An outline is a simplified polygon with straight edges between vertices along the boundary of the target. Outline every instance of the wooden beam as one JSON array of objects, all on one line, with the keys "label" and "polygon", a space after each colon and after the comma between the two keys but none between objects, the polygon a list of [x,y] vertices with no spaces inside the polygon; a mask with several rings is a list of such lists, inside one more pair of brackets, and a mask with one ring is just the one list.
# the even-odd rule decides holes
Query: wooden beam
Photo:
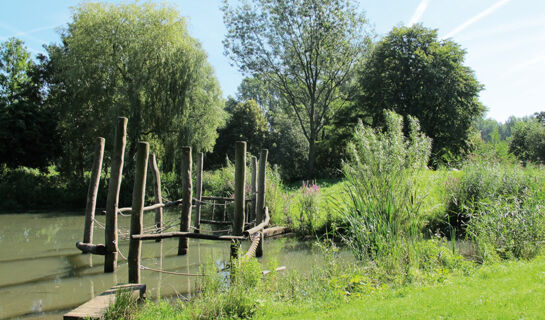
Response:
[{"label": "wooden beam", "polygon": [[263,222],[256,226],[250,229],[244,231],[244,235],[248,236],[256,233],[263,230],[269,224],[270,220],[269,212],[268,211],[268,207],[265,207],[265,219]]},{"label": "wooden beam", "polygon": [[[152,153],[149,157],[149,162],[150,166],[149,167],[152,174],[154,184],[153,186],[154,191],[155,203],[159,205],[163,204],[162,199],[161,182],[161,178],[159,169],[157,163],[156,155]],[[163,223],[163,206],[155,208],[155,226],[160,233]],[[157,241],[161,241],[160,239]]]},{"label": "wooden beam", "polygon": [[91,179],[90,178],[87,197],[85,213],[85,220],[83,242],[86,243],[93,243],[93,228],[95,213],[96,206],[96,202],[100,180],[103,157],[104,151],[105,139],[100,136],[97,140],[95,147],[94,156]]},{"label": "wooden beam", "polygon": [[[256,223],[261,224],[266,217],[265,211],[266,209],[265,201],[266,187],[266,166],[268,154],[268,149],[262,149],[260,153],[259,165],[258,178],[257,193],[256,207]],[[263,248],[264,238],[262,233],[261,235],[261,240],[258,244],[256,251],[256,257],[261,257],[263,254]]]},{"label": "wooden beam", "polygon": [[244,240],[247,238],[244,236],[221,236],[205,234],[198,234],[191,232],[168,232],[170,233],[152,234],[147,234],[135,235],[131,236],[132,239],[139,240],[152,240],[160,238],[160,239],[171,238],[192,238],[196,239],[217,240],[223,240],[227,241],[238,240]]},{"label": "wooden beam", "polygon": [[[181,174],[182,180],[182,208],[180,220],[180,232],[189,232],[191,224],[191,213],[193,197],[192,196],[192,154],[191,147],[187,146],[182,147],[182,162],[181,166],[182,170]],[[186,237],[180,237],[178,247],[178,255],[185,255],[188,253],[189,239]]]},{"label": "wooden beam", "polygon": [[[149,144],[146,142],[139,142],[137,146],[136,163],[136,171],[133,189],[131,222],[130,227],[130,235],[142,234],[143,224],[143,211],[145,196],[147,170],[149,151]],[[141,241],[135,240],[131,238],[129,243],[128,264],[128,283],[140,283],[141,276],[140,271],[141,249]]]},{"label": "wooden beam", "polygon": [[126,141],[127,118],[119,116],[116,129],[113,152],[112,153],[110,180],[108,188],[108,193],[106,207],[106,213],[105,240],[106,251],[104,269],[106,273],[115,271],[117,267],[117,244],[118,240],[117,227],[117,213],[119,198],[119,194],[122,176],[124,157],[124,153]]},{"label": "wooden beam", "polygon": [[200,233],[201,215],[202,187],[203,167],[204,157],[204,153],[199,153],[197,166],[196,197],[195,206],[196,204],[195,227],[195,233]]}]

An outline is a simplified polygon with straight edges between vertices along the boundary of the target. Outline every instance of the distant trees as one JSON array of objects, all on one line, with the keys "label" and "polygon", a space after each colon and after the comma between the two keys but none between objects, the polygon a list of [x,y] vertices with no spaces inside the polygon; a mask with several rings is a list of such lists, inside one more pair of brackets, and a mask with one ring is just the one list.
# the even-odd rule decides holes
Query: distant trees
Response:
[{"label": "distant trees", "polygon": [[271,85],[292,112],[308,144],[307,175],[311,178],[314,174],[317,145],[323,138],[325,128],[338,108],[349,96],[349,85],[357,65],[366,51],[369,41],[365,32],[366,20],[348,0],[260,0],[252,2],[240,1],[239,7],[233,7],[226,1],[223,10],[227,33],[224,43],[226,53],[244,73],[260,78]]},{"label": "distant trees", "polygon": [[0,44],[0,164],[5,164],[9,167],[26,166],[36,168],[45,168],[55,156],[58,150],[56,141],[55,120],[54,113],[43,104],[42,81],[38,67],[34,63],[29,53],[21,40],[12,38]]},{"label": "distant trees", "polygon": [[85,151],[96,136],[112,136],[116,117],[124,115],[129,117],[128,138],[129,162],[135,152],[136,142],[142,139],[149,140],[156,152],[163,156],[163,170],[172,171],[181,145],[191,145],[196,150],[212,150],[216,137],[216,128],[224,121],[223,103],[218,83],[198,41],[189,36],[185,21],[174,8],[166,5],[156,5],[151,3],[118,5],[97,3],[84,3],[74,9],[73,18],[61,35],[62,44],[47,46],[49,58],[46,62],[48,71],[49,100],[59,108],[62,115],[59,126],[64,148],[62,166],[63,171],[79,175],[83,174]]},{"label": "distant trees", "polygon": [[418,24],[411,27],[396,27],[388,35],[378,42],[365,63],[359,78],[359,92],[353,117],[360,117],[372,122],[373,126],[382,126],[384,122],[384,109],[390,109],[405,117],[410,115],[419,119],[423,132],[432,139],[432,158],[439,162],[442,156],[457,157],[469,148],[468,139],[472,122],[482,116],[485,109],[478,100],[478,95],[483,87],[476,79],[472,70],[468,67],[463,65],[465,52],[459,45],[450,40],[439,40],[436,30],[426,28]]},{"label": "distant trees", "polygon": [[535,116],[527,121],[518,121],[514,126],[512,130],[512,137],[509,143],[509,151],[515,155],[518,159],[524,163],[531,162],[545,164],[545,125],[540,120],[540,114],[536,114]]}]

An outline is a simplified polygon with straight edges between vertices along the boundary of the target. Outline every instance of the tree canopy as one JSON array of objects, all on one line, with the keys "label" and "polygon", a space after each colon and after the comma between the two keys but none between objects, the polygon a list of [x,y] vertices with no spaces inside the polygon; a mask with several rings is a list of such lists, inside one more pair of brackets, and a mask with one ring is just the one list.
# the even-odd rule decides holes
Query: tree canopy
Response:
[{"label": "tree canopy", "polygon": [[475,120],[482,116],[485,109],[479,101],[477,96],[483,87],[476,79],[472,70],[463,64],[465,52],[459,45],[449,39],[439,40],[436,30],[426,28],[418,24],[411,27],[396,27],[389,34],[376,44],[362,70],[359,79],[360,93],[356,101],[358,117],[370,118],[374,126],[381,126],[384,122],[384,109],[389,109],[406,117],[410,115],[418,118],[424,133],[432,139],[432,155],[436,161],[445,155],[460,156],[468,147],[468,138],[471,127]]},{"label": "tree canopy", "polygon": [[365,18],[349,0],[261,0],[250,3],[244,0],[239,2],[240,6],[231,6],[227,0],[223,8],[227,33],[224,43],[226,53],[243,73],[259,77],[273,86],[292,111],[308,143],[308,175],[313,176],[316,153],[316,143],[320,141],[326,126],[338,107],[338,102],[346,100],[349,94],[348,86],[356,66],[366,51],[369,40],[365,32],[366,22]]},{"label": "tree canopy", "polygon": [[137,141],[143,139],[150,141],[155,151],[164,156],[164,170],[171,171],[181,145],[191,145],[196,151],[212,149],[217,135],[216,128],[223,123],[223,103],[218,83],[200,43],[188,34],[185,20],[173,7],[149,3],[139,4],[120,4],[84,3],[74,9],[72,20],[61,34],[62,44],[47,46],[49,57],[48,66],[50,77],[49,82],[51,102],[61,107],[63,116],[59,127],[63,137],[66,159],[65,164],[68,171],[80,171],[83,166],[82,154],[86,147],[92,145],[93,138],[100,135],[112,136],[115,120],[119,115],[129,117],[128,134],[129,160],[134,154]]},{"label": "tree canopy", "polygon": [[24,46],[21,40],[12,38],[0,44],[0,146],[0,163],[5,164],[10,167],[25,166],[43,168],[54,158],[58,149],[56,145],[55,124],[52,112],[43,106],[43,100],[40,74],[29,53]]}]

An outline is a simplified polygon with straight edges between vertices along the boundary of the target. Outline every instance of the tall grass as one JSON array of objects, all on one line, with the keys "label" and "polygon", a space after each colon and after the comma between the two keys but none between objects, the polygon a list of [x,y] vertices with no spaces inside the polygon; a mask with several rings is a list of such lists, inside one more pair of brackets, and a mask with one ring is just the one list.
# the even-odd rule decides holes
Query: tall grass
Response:
[{"label": "tall grass", "polygon": [[349,202],[337,203],[346,229],[342,236],[357,258],[364,260],[390,254],[396,254],[397,246],[400,242],[417,238],[422,222],[418,213],[423,199],[422,195],[417,194],[414,180],[419,170],[423,169],[429,160],[431,145],[430,139],[420,132],[419,122],[410,116],[408,120],[409,136],[405,137],[403,133],[403,118],[393,112],[386,111],[386,127],[381,131],[359,125],[353,142],[349,146],[349,160],[342,165],[346,180],[346,192],[349,196]]}]

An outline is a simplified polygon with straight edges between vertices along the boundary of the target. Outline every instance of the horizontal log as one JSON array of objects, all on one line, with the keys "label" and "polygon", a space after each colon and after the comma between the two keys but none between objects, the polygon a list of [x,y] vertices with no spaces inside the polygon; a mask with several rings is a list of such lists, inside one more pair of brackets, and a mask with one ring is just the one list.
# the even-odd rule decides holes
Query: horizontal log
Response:
[{"label": "horizontal log", "polygon": [[220,225],[230,225],[233,223],[230,221],[221,221],[213,220],[201,219],[200,222],[202,224]]},{"label": "horizontal log", "polygon": [[[274,270],[277,272],[283,271],[286,271],[286,267],[285,266],[281,266],[277,268]],[[267,270],[263,270],[265,271],[262,271],[262,275],[266,275],[270,273],[272,271]]]},{"label": "horizontal log", "polygon": [[263,235],[266,237],[270,237],[283,234],[290,232],[289,228],[281,226],[276,226],[278,227],[274,227],[268,228],[263,230]]},{"label": "horizontal log", "polygon": [[178,238],[182,237],[199,239],[216,240],[230,241],[235,240],[243,240],[247,238],[243,236],[232,236],[226,235],[220,236],[214,235],[189,232],[168,232],[170,233],[152,234],[132,235],[132,239],[139,240],[151,240],[169,238]]},{"label": "horizontal log", "polygon": [[76,247],[82,251],[82,253],[89,253],[99,255],[105,255],[106,251],[106,249],[105,245],[101,244],[96,244],[84,243],[80,241],[76,242]]},{"label": "horizontal log", "polygon": [[248,236],[260,231],[266,227],[269,224],[270,218],[268,210],[268,207],[265,207],[265,219],[263,222],[256,226],[250,229],[244,231],[244,234]]},{"label": "horizontal log", "polygon": [[202,196],[201,199],[202,200],[223,201],[234,201],[234,198],[225,197],[211,196]]}]

